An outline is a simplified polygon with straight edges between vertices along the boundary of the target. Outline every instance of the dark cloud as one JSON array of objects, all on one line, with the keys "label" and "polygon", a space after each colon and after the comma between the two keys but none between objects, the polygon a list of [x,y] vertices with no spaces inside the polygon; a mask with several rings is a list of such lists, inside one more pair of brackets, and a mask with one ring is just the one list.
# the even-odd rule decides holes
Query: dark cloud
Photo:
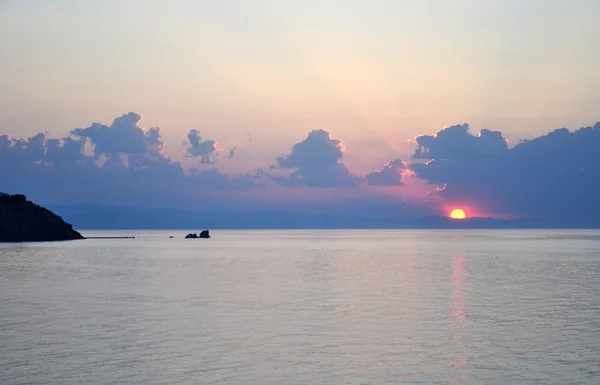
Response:
[{"label": "dark cloud", "polygon": [[452,126],[442,130],[435,135],[425,135],[417,137],[416,140],[418,147],[413,155],[413,158],[420,159],[469,159],[481,155],[502,154],[508,150],[508,146],[506,141],[500,132],[486,129],[481,130],[478,136],[471,135],[469,131],[469,124],[465,124]]},{"label": "dark cloud", "polygon": [[[133,112],[117,118],[110,126],[94,123],[90,127],[73,130],[67,137],[51,138],[44,132],[23,140],[0,134],[0,191],[25,194],[40,202],[65,203],[90,202],[117,205],[200,207],[242,208],[260,203],[264,208],[281,207],[317,207],[322,211],[333,210],[332,201],[341,212],[366,212],[370,215],[391,215],[393,206],[401,207],[396,213],[422,213],[443,202],[477,208],[479,212],[511,214],[518,217],[532,217],[553,219],[565,224],[600,222],[600,202],[596,196],[600,186],[600,123],[572,132],[564,128],[531,140],[525,140],[510,149],[500,131],[483,130],[473,135],[466,124],[449,127],[434,135],[418,136],[412,164],[395,159],[380,170],[369,173],[361,180],[355,178],[343,162],[343,144],[324,130],[311,131],[304,140],[292,146],[290,154],[277,158],[276,165],[241,175],[229,175],[218,170],[184,170],[181,164],[164,154],[160,128],[140,128],[140,116]],[[214,163],[218,152],[216,141],[202,140],[196,129],[188,133],[187,154],[200,159],[200,163]],[[401,190],[376,188],[341,188],[324,191],[324,187],[356,187],[359,182],[372,186],[402,186]],[[302,189],[291,189],[286,186],[306,187]],[[230,156],[235,154],[234,146],[229,152]]]},{"label": "dark cloud", "polygon": [[148,148],[148,152],[152,153],[157,155],[161,153],[163,149],[163,143],[159,127],[155,128],[150,128],[146,134],[146,141]]},{"label": "dark cloud", "polygon": [[90,127],[74,129],[71,133],[75,136],[83,138],[87,138],[93,143],[96,156],[103,154],[113,155],[122,153],[129,154],[141,154],[148,153],[150,148],[156,148],[161,147],[159,129],[151,129],[145,133],[142,128],[138,126],[141,116],[133,112],[131,112],[115,119],[110,127],[99,123],[94,123]]},{"label": "dark cloud", "polygon": [[57,168],[64,169],[71,167],[76,167],[83,164],[92,165],[94,162],[92,158],[84,156],[84,150],[85,140],[71,137],[67,137],[59,139],[51,138],[46,141],[44,160],[50,164]]},{"label": "dark cloud", "polygon": [[234,157],[236,151],[236,147],[235,146],[231,148],[230,148],[228,156],[229,159],[233,158],[233,155]]},{"label": "dark cloud", "polygon": [[198,157],[201,159],[200,163],[205,164],[212,164],[216,162],[218,158],[218,154],[217,150],[216,141],[212,140],[208,140],[204,141],[201,138],[198,130],[193,129],[188,132],[188,139],[186,151],[189,156],[194,157]]},{"label": "dark cloud", "polygon": [[[163,205],[172,201],[183,205],[187,199],[202,197],[203,191],[252,189],[260,185],[259,180],[253,175],[231,176],[215,170],[194,172],[187,176],[180,163],[163,154],[163,143],[159,128],[145,130],[138,126],[141,117],[133,112],[114,120],[110,127],[96,123],[87,128],[73,130],[70,137],[50,138],[44,132],[27,139],[15,139],[5,135],[0,136],[0,191],[25,193],[33,199],[49,202],[100,202],[108,204],[118,204]],[[85,149],[89,146],[94,149],[93,153]]]},{"label": "dark cloud", "polygon": [[501,133],[485,130],[478,136],[471,135],[465,125],[451,127],[441,131],[436,136],[424,136],[417,138],[418,147],[413,157],[432,159],[426,164],[413,163],[411,167],[419,177],[435,184],[446,183],[446,188],[439,194],[450,201],[471,203],[487,211],[511,214],[515,216],[545,218],[553,220],[589,222],[600,218],[600,201],[597,197],[597,192],[600,187],[600,122],[592,127],[587,127],[571,132],[565,128],[555,130],[546,135],[530,140],[525,140],[509,150]]},{"label": "dark cloud", "polygon": [[390,162],[386,165],[379,171],[375,171],[366,175],[366,180],[369,185],[382,186],[398,186],[402,185],[402,172],[408,169],[409,166],[408,163],[403,161],[399,159],[397,159]]},{"label": "dark cloud", "polygon": [[276,158],[279,169],[297,169],[286,177],[279,177],[273,178],[278,184],[289,186],[332,187],[347,187],[354,186],[356,183],[349,170],[341,161],[343,154],[341,141],[332,139],[327,131],[321,130],[314,130],[309,133],[307,138],[303,141],[294,145],[289,155]]}]

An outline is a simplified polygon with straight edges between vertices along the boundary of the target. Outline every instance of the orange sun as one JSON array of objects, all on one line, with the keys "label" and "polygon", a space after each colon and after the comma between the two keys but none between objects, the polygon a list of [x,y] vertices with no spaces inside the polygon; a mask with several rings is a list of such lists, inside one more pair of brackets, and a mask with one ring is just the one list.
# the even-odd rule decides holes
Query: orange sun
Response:
[{"label": "orange sun", "polygon": [[452,210],[450,214],[450,218],[457,219],[462,219],[466,218],[466,216],[465,212],[461,209],[457,209],[459,208]]}]

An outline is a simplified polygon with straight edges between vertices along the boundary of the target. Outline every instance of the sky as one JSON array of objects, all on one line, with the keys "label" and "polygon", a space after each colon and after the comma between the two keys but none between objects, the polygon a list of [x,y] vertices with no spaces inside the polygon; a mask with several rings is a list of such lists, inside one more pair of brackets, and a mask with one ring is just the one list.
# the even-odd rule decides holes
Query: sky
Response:
[{"label": "sky", "polygon": [[505,217],[539,216],[572,217],[600,213],[592,192],[598,183],[597,149],[600,96],[599,1],[451,1],[347,0],[343,2],[323,0],[117,1],[22,1],[0,0],[0,190],[22,192],[48,203],[92,202],[114,205],[123,204],[187,206],[199,199],[215,207],[247,207],[346,212],[404,216],[444,213],[456,204],[466,208],[469,215]]}]

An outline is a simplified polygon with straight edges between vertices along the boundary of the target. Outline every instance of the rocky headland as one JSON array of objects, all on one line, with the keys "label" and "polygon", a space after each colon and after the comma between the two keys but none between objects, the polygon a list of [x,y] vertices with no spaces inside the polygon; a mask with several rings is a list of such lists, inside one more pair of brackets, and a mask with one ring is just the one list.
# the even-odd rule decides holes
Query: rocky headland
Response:
[{"label": "rocky headland", "polygon": [[61,217],[46,209],[27,200],[25,195],[16,194],[12,195],[8,194],[0,193],[0,242],[33,242],[56,241],[75,240],[84,238],[81,234],[73,229],[72,225],[64,221]]}]

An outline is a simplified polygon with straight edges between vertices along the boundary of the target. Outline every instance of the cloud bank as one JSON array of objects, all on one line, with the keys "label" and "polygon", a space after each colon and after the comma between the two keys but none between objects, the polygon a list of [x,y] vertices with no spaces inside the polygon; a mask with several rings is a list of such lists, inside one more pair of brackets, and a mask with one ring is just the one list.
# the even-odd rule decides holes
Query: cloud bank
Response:
[{"label": "cloud bank", "polygon": [[[223,189],[232,191],[257,188],[261,185],[255,176],[247,175],[230,176],[217,170],[184,170],[181,164],[164,154],[161,134],[159,128],[142,129],[139,125],[141,115],[131,112],[118,118],[109,126],[97,122],[86,128],[78,128],[71,131],[69,136],[62,138],[49,138],[46,133],[40,133],[28,139],[15,139],[6,135],[0,136],[0,191],[21,192],[39,200],[48,202],[99,202],[107,204],[141,204],[151,205],[175,202],[186,205],[199,199],[209,199],[211,191]],[[190,154],[201,159],[200,164],[213,163],[216,142],[211,140],[201,141],[197,133],[190,132],[193,140],[188,148]]]},{"label": "cloud bank", "polygon": [[555,130],[546,135],[530,140],[524,140],[510,149],[501,133],[496,131],[482,130],[479,135],[471,135],[467,125],[453,126],[440,131],[435,135],[424,135],[416,139],[418,146],[412,157],[428,159],[427,163],[412,163],[411,168],[419,177],[433,184],[447,184],[439,194],[449,202],[466,202],[492,212],[509,214],[516,217],[532,217],[574,222],[591,222],[600,218],[600,202],[596,196],[600,183],[600,122],[591,127],[585,127],[573,132],[565,128]]},{"label": "cloud bank", "polygon": [[[319,209],[393,216],[408,215],[445,214],[450,207],[459,206],[474,214],[490,214],[521,218],[530,217],[551,219],[567,223],[600,221],[600,203],[596,197],[600,182],[600,123],[572,132],[563,127],[537,138],[522,141],[511,149],[501,132],[484,129],[473,135],[468,124],[451,126],[431,135],[422,135],[415,139],[416,147],[409,161],[395,158],[380,168],[360,175],[351,172],[344,162],[345,149],[341,141],[324,130],[311,130],[305,138],[292,146],[287,154],[275,158],[273,166],[233,175],[223,172],[215,167],[220,150],[215,139],[203,140],[197,130],[189,130],[183,149],[186,157],[198,160],[189,170],[165,153],[160,128],[142,128],[141,115],[131,112],[115,119],[110,125],[94,123],[88,127],[74,129],[64,138],[51,138],[44,132],[23,140],[0,135],[0,191],[24,193],[41,202],[62,203],[84,202],[189,208],[206,208]],[[235,157],[235,147],[231,147],[228,158]]]}]

